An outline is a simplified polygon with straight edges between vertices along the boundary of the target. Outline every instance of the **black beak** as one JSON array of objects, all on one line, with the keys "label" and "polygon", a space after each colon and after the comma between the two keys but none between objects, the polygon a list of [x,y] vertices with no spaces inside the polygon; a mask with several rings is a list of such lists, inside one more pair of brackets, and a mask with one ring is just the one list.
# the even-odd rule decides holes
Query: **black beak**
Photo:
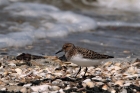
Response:
[{"label": "black beak", "polygon": [[60,50],[54,54],[57,54],[63,51],[63,49]]}]

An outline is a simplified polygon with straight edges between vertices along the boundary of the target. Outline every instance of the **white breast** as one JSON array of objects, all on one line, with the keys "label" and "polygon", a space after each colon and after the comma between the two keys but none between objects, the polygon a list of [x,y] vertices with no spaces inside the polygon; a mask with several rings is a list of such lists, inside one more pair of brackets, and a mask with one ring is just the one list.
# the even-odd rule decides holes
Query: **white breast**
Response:
[{"label": "white breast", "polygon": [[74,56],[70,59],[70,62],[72,62],[80,66],[86,67],[90,66],[99,65],[99,62],[100,64],[102,60],[96,60],[84,58],[83,59],[82,55],[78,54]]}]

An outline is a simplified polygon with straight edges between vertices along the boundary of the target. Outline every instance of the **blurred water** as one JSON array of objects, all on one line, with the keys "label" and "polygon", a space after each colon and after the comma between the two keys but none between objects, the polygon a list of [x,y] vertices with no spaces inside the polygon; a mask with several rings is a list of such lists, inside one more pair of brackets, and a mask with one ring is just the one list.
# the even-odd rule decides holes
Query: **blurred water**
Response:
[{"label": "blurred water", "polygon": [[140,8],[138,5],[140,1],[136,0],[105,0],[107,1],[101,0],[58,0],[60,1],[52,0],[0,0],[0,9],[1,7],[0,16],[0,52],[6,52],[9,54],[15,54],[23,52],[34,53],[44,54],[49,55],[54,55],[55,52],[60,49],[62,45],[66,42],[71,42],[77,45],[94,50],[97,52],[113,55],[116,57],[140,57],[140,30],[139,32],[140,24]]}]

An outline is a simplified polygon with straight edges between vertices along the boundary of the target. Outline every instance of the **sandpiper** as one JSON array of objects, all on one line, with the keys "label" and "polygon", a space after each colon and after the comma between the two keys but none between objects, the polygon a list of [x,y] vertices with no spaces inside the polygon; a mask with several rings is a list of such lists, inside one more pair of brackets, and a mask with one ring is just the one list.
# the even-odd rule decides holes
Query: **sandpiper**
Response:
[{"label": "sandpiper", "polygon": [[73,45],[75,44],[69,43],[65,43],[62,48],[62,49],[55,53],[57,54],[63,51],[65,52],[65,56],[67,60],[68,61],[72,62],[80,66],[80,68],[78,72],[75,77],[76,77],[81,70],[81,66],[86,67],[85,73],[84,76],[85,76],[87,69],[88,66],[94,66],[98,64],[99,60],[104,59],[114,58],[113,56],[103,55],[105,54],[100,54],[91,50],[84,48]]}]

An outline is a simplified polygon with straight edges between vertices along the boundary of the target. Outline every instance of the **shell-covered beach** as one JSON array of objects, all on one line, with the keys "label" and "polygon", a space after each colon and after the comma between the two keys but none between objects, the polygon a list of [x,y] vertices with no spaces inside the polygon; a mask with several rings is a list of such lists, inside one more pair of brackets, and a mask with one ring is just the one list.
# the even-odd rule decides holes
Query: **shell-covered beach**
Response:
[{"label": "shell-covered beach", "polygon": [[121,62],[105,62],[95,67],[94,66],[88,67],[88,70],[85,77],[83,77],[85,68],[83,67],[81,72],[79,73],[77,77],[74,77],[77,72],[79,68],[77,65],[69,62],[66,62],[59,60],[59,58],[55,56],[40,56],[22,53],[23,54],[21,54],[17,56],[13,56],[1,55],[0,60],[0,89],[1,93],[139,93],[140,91],[140,60],[136,58],[133,62],[125,62],[127,61]]},{"label": "shell-covered beach", "polygon": [[[0,68],[0,93],[140,93],[140,0],[0,0]],[[85,72],[85,68],[84,66],[76,78],[75,76],[79,70],[79,66],[70,62],[61,61],[60,58],[65,53],[61,53],[55,56],[56,51],[60,50],[63,44],[70,42],[77,46],[78,46],[92,50],[99,53],[107,55],[114,56],[115,59],[105,61],[95,66],[88,67],[88,70],[84,78],[83,76]]]}]

